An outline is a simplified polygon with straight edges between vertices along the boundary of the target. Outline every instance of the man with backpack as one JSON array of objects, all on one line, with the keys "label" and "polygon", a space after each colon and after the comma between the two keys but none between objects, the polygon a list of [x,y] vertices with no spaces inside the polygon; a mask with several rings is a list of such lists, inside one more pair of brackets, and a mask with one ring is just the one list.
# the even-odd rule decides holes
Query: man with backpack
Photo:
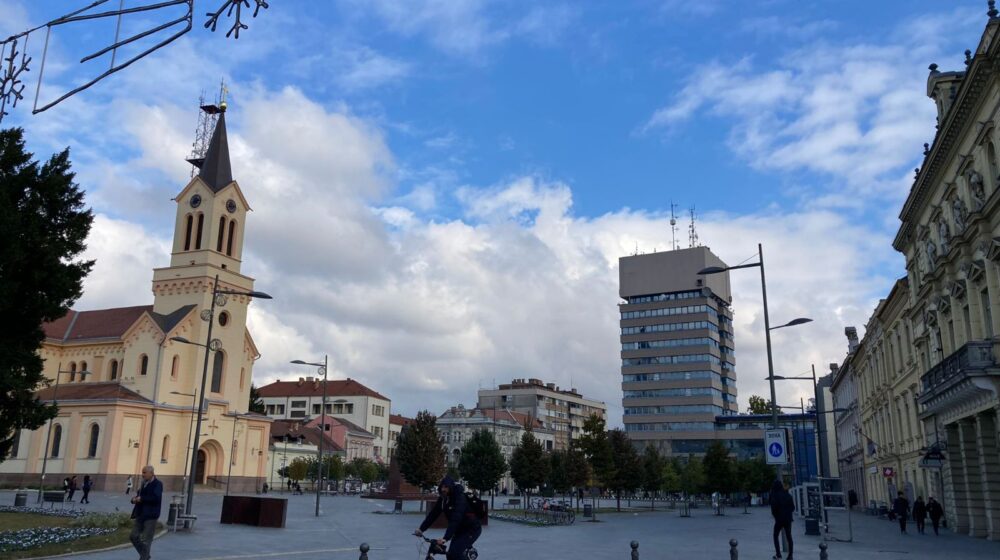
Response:
[{"label": "man with backpack", "polygon": [[438,487],[438,499],[415,534],[422,537],[424,531],[430,527],[439,516],[443,514],[448,521],[448,527],[442,539],[437,540],[438,545],[443,546],[446,542],[451,541],[446,555],[448,560],[463,560],[467,550],[471,548],[480,535],[482,530],[480,520],[481,512],[480,503],[473,507],[462,486],[458,484],[449,476],[445,476]]}]

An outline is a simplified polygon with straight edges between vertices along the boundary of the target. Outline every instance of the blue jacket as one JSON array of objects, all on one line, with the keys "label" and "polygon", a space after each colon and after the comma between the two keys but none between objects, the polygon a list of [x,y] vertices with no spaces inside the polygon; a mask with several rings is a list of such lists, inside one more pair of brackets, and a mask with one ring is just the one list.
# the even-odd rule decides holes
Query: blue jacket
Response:
[{"label": "blue jacket", "polygon": [[135,504],[132,513],[132,518],[142,521],[151,520],[156,520],[161,516],[162,484],[158,479],[154,478],[143,484],[137,495],[141,499],[140,503]]}]

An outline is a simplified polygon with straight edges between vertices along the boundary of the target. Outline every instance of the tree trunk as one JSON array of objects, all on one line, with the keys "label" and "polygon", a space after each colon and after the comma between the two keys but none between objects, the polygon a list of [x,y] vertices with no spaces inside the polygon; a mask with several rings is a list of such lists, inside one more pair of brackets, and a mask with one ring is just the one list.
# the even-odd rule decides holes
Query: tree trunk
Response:
[{"label": "tree trunk", "polygon": [[620,491],[616,493],[616,497],[617,511],[621,513],[621,496]]}]

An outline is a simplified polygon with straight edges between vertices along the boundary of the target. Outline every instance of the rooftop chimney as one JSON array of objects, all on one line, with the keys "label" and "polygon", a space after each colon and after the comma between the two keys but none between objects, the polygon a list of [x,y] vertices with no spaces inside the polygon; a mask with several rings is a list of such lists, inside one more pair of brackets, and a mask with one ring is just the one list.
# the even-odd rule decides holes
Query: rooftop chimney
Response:
[{"label": "rooftop chimney", "polygon": [[848,340],[849,346],[849,352],[856,350],[859,345],[859,341],[856,327],[846,327],[844,332]]}]

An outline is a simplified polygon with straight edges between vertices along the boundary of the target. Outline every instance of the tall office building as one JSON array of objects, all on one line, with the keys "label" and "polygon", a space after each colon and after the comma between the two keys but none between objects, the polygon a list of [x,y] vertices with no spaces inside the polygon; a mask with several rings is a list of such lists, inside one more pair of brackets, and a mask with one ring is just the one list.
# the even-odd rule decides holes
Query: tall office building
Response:
[{"label": "tall office building", "polygon": [[706,247],[694,248],[625,257],[619,260],[620,286],[621,366],[625,430],[639,449],[653,443],[663,454],[678,455],[702,453],[718,435],[715,429],[716,415],[736,414],[736,380],[729,272],[703,276],[698,274],[703,268],[728,266]]}]

